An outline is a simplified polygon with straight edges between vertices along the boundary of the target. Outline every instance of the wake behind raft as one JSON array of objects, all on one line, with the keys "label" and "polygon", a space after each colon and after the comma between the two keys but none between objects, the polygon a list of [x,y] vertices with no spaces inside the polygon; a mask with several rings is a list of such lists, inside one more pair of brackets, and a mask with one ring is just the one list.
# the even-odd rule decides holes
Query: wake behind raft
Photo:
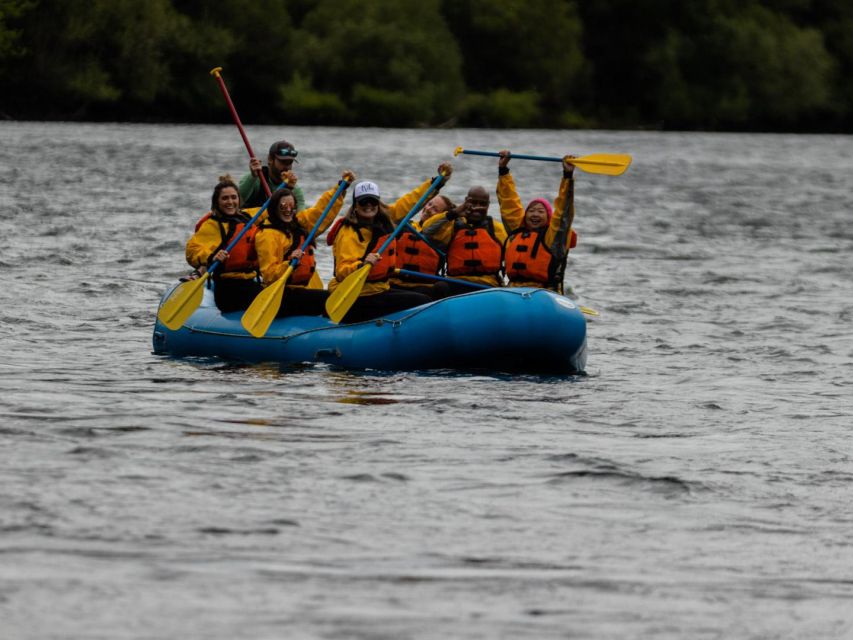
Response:
[{"label": "wake behind raft", "polygon": [[586,362],[586,320],[577,305],[571,300],[547,290],[532,288],[497,288],[483,290],[447,298],[370,321],[338,325],[323,317],[298,316],[275,319],[264,338],[253,338],[240,324],[242,312],[221,313],[215,305],[212,291],[206,288],[202,303],[180,329],[172,331],[157,320],[153,334],[154,353],[179,357],[213,357],[248,363],[275,362],[285,365],[301,363],[323,363],[344,369],[394,371],[448,369],[537,374],[583,374]]}]

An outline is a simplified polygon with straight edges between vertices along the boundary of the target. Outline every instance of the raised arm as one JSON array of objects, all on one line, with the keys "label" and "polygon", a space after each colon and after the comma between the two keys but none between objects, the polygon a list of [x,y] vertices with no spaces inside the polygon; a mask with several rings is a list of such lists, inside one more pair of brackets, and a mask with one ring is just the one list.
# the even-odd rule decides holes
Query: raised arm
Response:
[{"label": "raised arm", "polygon": [[570,246],[573,221],[575,216],[574,199],[574,166],[566,161],[574,156],[567,156],[563,161],[563,177],[561,181],[558,194],[554,204],[554,212],[545,239],[545,245],[552,249],[567,250]]},{"label": "raised arm", "polygon": [[[298,211],[296,215],[296,219],[300,226],[307,232],[314,226],[338,188],[337,184],[325,192],[324,192],[313,206]],[[339,213],[345,199],[346,190],[344,190],[338,200],[334,203],[318,229],[316,237],[320,237],[331,225]],[[342,174],[342,179],[352,183],[355,179],[355,174],[347,169]]]},{"label": "raised arm", "polygon": [[522,202],[518,194],[514,179],[508,166],[511,155],[510,150],[501,150],[499,154],[498,169],[497,196],[500,209],[501,219],[507,230],[511,232],[523,225],[525,213]]},{"label": "raised arm", "polygon": [[[430,179],[420,185],[394,202],[388,205],[389,213],[393,221],[397,223],[407,215],[420,198],[429,188],[432,183],[432,179]],[[452,165],[448,162],[440,163],[437,172],[445,176],[445,183],[449,180],[452,173]]]}]

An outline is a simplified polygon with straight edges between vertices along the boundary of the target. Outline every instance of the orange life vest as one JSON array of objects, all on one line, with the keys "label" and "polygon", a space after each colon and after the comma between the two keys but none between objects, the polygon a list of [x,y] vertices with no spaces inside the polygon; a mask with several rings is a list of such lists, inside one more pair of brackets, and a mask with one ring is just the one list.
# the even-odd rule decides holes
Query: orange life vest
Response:
[{"label": "orange life vest", "polygon": [[[233,272],[258,272],[258,260],[254,244],[255,235],[258,229],[257,225],[253,225],[243,236],[240,240],[229,252],[229,256],[221,268],[220,273]],[[203,223],[210,218],[217,222],[222,240],[219,246],[213,251],[212,255],[227,247],[233,237],[242,230],[250,218],[245,212],[241,211],[238,219],[225,219],[208,212],[196,223],[195,230],[198,231]]]},{"label": "orange life vest", "polygon": [[471,275],[498,275],[501,268],[503,244],[495,237],[493,221],[489,216],[481,226],[472,227],[463,221],[458,220],[454,222],[453,235],[447,250],[447,272],[448,276]]},{"label": "orange life vest", "polygon": [[435,275],[439,273],[443,262],[442,256],[432,247],[414,232],[405,230],[397,239],[397,253],[396,268]]},{"label": "orange life vest", "polygon": [[[544,243],[547,227],[537,230],[529,230],[522,227],[509,235],[504,246],[504,256],[505,272],[510,283],[517,282],[538,282],[551,289],[558,290],[565,266],[566,254],[561,258],[554,256]],[[570,235],[570,249],[577,245],[577,235],[572,228]]]},{"label": "orange life vest", "polygon": [[[380,261],[371,268],[367,281],[371,282],[388,280],[396,267],[397,242],[395,238],[388,246],[380,257]],[[384,228],[390,228],[390,222],[371,227],[372,236],[362,257],[362,261],[376,248],[382,245],[391,234],[391,230],[379,236]],[[362,236],[359,225],[351,223],[344,217],[336,219],[327,234],[327,244],[333,245],[338,234],[343,226],[347,226],[353,229],[359,238],[359,242],[363,242]]]},{"label": "orange life vest", "polygon": [[[388,246],[382,254],[379,262],[371,268],[367,281],[371,282],[388,280],[396,267],[397,241],[395,238]],[[362,262],[367,255],[373,252],[375,248],[381,246],[391,234],[387,233],[379,237],[375,237],[376,233],[374,229],[374,236],[368,244],[366,251],[362,257]]]},{"label": "orange life vest", "polygon": [[521,228],[508,236],[505,247],[505,271],[510,282],[536,282],[546,285],[554,283],[560,261],[555,258],[543,241],[547,228],[532,231]]},{"label": "orange life vest", "polygon": [[[299,285],[307,285],[316,270],[315,251],[314,243],[310,243],[306,248],[302,257],[294,269],[290,279],[290,284]],[[290,261],[293,250],[297,249],[301,244],[294,243],[292,248],[285,257],[285,260]]]}]

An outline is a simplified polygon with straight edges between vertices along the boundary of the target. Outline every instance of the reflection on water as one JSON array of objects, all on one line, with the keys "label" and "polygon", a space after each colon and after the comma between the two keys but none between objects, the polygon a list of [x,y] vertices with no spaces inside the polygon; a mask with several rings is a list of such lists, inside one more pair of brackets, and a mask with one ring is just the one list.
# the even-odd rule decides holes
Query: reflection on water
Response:
[{"label": "reflection on water", "polygon": [[[405,401],[398,399],[385,397],[376,393],[368,392],[360,392],[350,391],[349,395],[337,398],[337,402],[346,404],[369,405],[397,404]],[[416,400],[411,400],[407,402],[416,402]]]}]

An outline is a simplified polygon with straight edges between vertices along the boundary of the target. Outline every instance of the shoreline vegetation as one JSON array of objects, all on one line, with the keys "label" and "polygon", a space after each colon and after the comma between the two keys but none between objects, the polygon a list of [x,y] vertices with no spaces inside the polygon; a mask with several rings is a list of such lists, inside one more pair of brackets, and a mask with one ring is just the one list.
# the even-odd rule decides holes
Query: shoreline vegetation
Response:
[{"label": "shoreline vegetation", "polygon": [[245,123],[338,126],[689,130],[853,133],[853,4],[846,0],[515,0],[267,0],[0,0],[0,119],[172,123],[222,123],[222,99],[209,70],[220,65]]}]

